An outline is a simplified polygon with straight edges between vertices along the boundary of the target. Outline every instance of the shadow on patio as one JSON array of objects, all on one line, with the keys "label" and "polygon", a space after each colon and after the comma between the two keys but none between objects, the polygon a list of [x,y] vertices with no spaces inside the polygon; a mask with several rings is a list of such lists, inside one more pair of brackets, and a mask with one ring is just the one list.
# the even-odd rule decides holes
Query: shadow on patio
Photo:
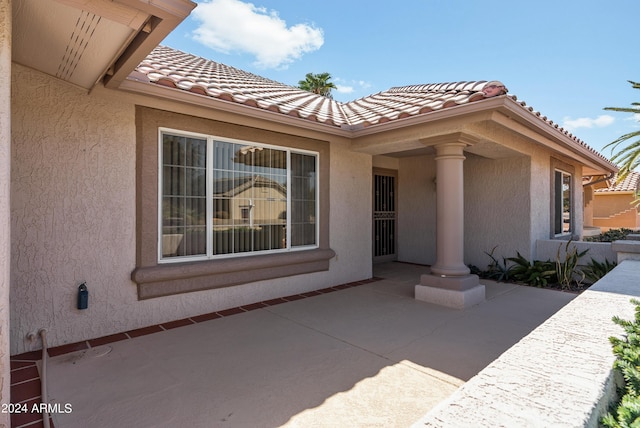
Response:
[{"label": "shadow on patio", "polygon": [[56,428],[133,426],[140,427],[268,427],[289,426],[310,427],[361,426],[408,427],[510,347],[576,296],[572,294],[507,284],[487,283],[487,302],[463,311],[449,309],[413,300],[413,288],[427,267],[398,263],[387,263],[375,266],[375,274],[380,280],[345,289],[112,343],[50,358],[48,366],[48,387],[50,403],[71,404],[73,412],[52,414]]}]

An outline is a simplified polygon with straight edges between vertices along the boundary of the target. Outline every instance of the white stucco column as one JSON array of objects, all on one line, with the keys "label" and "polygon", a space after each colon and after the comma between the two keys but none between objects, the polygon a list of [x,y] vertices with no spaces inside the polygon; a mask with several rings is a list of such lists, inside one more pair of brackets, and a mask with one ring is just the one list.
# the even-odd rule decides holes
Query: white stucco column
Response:
[{"label": "white stucco column", "polygon": [[436,156],[436,228],[437,232],[436,241],[436,262],[431,268],[431,274],[422,275],[420,284],[415,286],[415,299],[458,309],[463,309],[485,301],[485,287],[479,283],[478,275],[472,275],[464,262],[464,186],[463,162],[465,158],[464,149],[468,144],[461,139],[435,144]]},{"label": "white stucco column", "polygon": [[[0,403],[5,404],[10,403],[10,369],[9,322],[10,318],[9,301],[10,277],[10,188],[11,156],[11,101],[11,53],[12,9],[10,0],[0,0]],[[10,427],[10,414],[2,412],[0,416],[0,426]]]},{"label": "white stucco column", "polygon": [[464,189],[463,162],[465,158],[463,151],[466,144],[462,142],[454,142],[436,145],[436,193],[437,233],[436,237],[437,261],[431,268],[432,273],[437,275],[458,276],[471,273],[464,262]]}]

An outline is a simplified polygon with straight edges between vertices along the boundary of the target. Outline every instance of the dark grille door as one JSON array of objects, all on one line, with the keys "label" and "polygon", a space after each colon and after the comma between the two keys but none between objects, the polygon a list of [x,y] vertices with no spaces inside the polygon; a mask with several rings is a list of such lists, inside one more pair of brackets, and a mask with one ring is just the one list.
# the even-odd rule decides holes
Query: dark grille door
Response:
[{"label": "dark grille door", "polygon": [[374,171],[373,220],[373,251],[374,261],[387,261],[396,259],[396,184],[397,178],[394,172],[384,173]]}]

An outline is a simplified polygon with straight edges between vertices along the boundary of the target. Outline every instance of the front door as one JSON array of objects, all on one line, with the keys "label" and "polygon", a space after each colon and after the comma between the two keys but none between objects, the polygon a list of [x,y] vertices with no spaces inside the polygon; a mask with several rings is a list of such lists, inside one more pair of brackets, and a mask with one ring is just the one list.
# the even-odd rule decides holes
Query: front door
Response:
[{"label": "front door", "polygon": [[373,261],[378,262],[396,260],[396,203],[397,172],[393,170],[374,169],[373,174]]}]

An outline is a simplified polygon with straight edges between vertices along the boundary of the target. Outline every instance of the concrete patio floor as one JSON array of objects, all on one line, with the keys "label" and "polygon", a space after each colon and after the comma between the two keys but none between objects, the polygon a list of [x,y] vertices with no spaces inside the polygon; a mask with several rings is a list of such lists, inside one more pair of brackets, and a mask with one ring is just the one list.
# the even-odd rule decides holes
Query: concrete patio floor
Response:
[{"label": "concrete patio floor", "polygon": [[73,412],[52,414],[55,428],[170,427],[408,427],[519,340],[574,298],[574,294],[514,285],[485,282],[487,301],[464,311],[445,308],[413,300],[413,289],[426,267],[400,263],[386,263],[375,266],[375,276],[384,279],[355,287],[173,329],[55,357],[48,359],[48,394],[50,403],[71,404]]}]

